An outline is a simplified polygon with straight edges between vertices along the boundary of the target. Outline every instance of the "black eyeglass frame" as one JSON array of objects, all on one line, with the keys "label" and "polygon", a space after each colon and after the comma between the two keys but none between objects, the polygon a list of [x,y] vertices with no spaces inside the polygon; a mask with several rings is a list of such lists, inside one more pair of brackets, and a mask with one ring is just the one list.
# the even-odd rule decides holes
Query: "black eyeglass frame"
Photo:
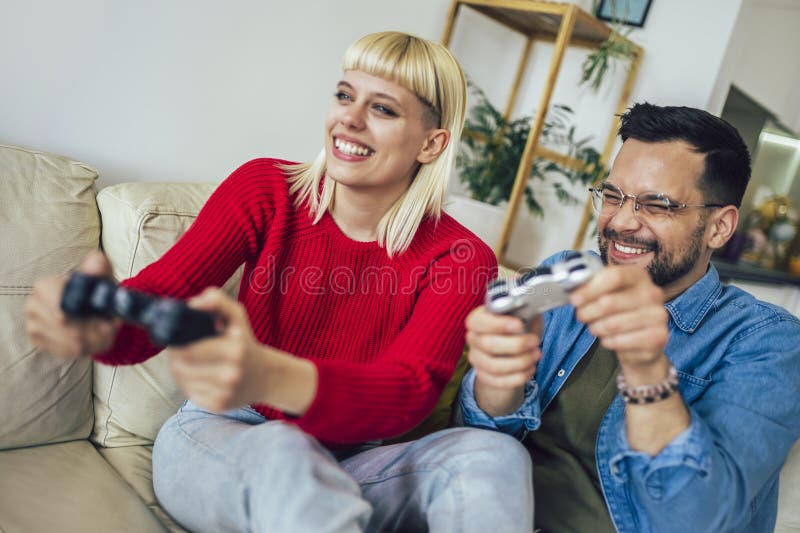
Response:
[{"label": "black eyeglass frame", "polygon": [[618,186],[605,182],[600,182],[597,186],[588,188],[593,198],[598,198],[601,204],[599,210],[594,200],[592,203],[596,211],[601,212],[606,200],[602,195],[604,190],[609,189],[620,193],[620,201],[616,206],[617,210],[621,209],[628,198],[633,200],[634,213],[638,215],[640,206],[639,197],[645,195],[652,195],[653,199],[663,200],[666,213],[655,213],[647,212],[651,215],[665,214],[691,207],[704,208],[716,208],[723,207],[727,204],[691,204],[675,202],[668,195],[654,191],[644,191],[637,194],[631,194],[625,193]]}]

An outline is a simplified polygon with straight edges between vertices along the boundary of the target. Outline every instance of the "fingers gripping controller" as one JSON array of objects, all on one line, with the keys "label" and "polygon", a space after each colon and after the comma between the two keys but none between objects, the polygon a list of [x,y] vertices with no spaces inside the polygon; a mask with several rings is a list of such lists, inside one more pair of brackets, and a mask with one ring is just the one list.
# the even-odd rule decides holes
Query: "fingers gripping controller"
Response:
[{"label": "fingers gripping controller", "polygon": [[571,252],[565,259],[548,267],[539,267],[531,270],[514,280],[498,280],[488,286],[485,305],[491,313],[515,315],[526,323],[536,316],[548,310],[568,303],[568,296],[571,291],[584,283],[602,269],[602,262],[597,256],[587,253]]},{"label": "fingers gripping controller", "polygon": [[214,314],[190,308],[183,301],[170,298],[159,298],[119,286],[109,279],[75,272],[70,277],[65,287],[61,301],[61,308],[70,318],[79,319],[120,317],[125,321],[140,325],[146,329],[154,343],[162,346],[187,344],[217,334]]}]

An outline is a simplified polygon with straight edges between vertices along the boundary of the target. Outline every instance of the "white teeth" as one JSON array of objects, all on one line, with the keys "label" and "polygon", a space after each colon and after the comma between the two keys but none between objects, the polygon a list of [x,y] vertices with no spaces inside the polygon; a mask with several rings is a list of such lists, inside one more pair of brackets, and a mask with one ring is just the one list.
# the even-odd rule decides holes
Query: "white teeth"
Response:
[{"label": "white teeth", "polygon": [[373,152],[369,149],[365,147],[336,138],[335,137],[334,142],[335,147],[341,152],[348,155],[370,156]]},{"label": "white teeth", "polygon": [[649,249],[637,248],[621,245],[620,243],[614,242],[615,249],[621,252],[628,254],[642,254],[646,253],[650,251]]}]

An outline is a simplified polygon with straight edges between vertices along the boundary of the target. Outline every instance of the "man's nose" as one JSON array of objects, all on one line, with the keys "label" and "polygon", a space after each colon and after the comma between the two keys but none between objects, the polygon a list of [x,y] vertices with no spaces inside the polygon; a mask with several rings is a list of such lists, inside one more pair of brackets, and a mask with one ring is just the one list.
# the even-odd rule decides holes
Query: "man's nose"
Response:
[{"label": "man's nose", "polygon": [[619,232],[627,230],[637,229],[641,226],[641,222],[637,216],[635,209],[635,202],[634,198],[626,196],[624,199],[623,203],[610,219],[606,225]]}]

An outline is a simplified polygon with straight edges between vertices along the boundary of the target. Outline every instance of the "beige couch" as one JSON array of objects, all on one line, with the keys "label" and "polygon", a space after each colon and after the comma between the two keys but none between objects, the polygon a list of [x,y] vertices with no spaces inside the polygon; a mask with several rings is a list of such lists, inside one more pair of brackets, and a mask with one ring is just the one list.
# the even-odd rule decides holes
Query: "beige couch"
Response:
[{"label": "beige couch", "polygon": [[[129,277],[163,253],[190,224],[215,185],[211,184],[167,183],[135,183],[112,186],[95,193],[96,170],[86,165],[58,156],[0,144],[0,395],[0,533],[79,532],[139,532],[182,531],[157,504],[152,489],[150,462],[152,442],[162,422],[176,410],[183,398],[171,380],[164,356],[133,367],[108,367],[87,361],[61,362],[33,349],[24,332],[22,306],[34,280],[43,275],[68,271],[76,267],[87,252],[101,244],[113,263],[115,278]],[[791,466],[783,468],[778,532],[800,530],[800,447],[794,447]],[[235,278],[228,283],[229,290],[237,285]]]}]

